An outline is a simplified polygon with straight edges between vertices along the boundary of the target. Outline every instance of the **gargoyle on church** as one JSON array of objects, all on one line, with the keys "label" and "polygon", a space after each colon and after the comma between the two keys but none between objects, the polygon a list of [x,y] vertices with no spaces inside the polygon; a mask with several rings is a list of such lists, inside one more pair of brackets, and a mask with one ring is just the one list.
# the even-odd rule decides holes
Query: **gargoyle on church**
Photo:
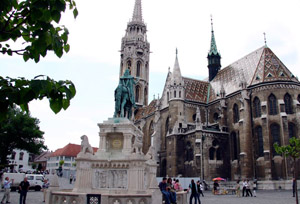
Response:
[{"label": "gargoyle on church", "polygon": [[273,145],[276,141],[280,145],[286,145],[291,137],[299,137],[300,117],[300,83],[297,79],[266,44],[231,64],[225,67],[221,67],[221,55],[217,48],[215,34],[212,26],[211,35],[211,45],[207,56],[208,65],[199,69],[204,70],[208,68],[208,80],[193,79],[182,75],[180,70],[185,68],[179,66],[179,57],[176,52],[173,70],[168,72],[166,81],[161,97],[148,103],[150,60],[150,44],[147,39],[147,29],[142,17],[141,0],[136,0],[132,20],[128,23],[125,35],[122,39],[121,50],[120,77],[122,77],[127,69],[134,78],[139,79],[133,87],[136,108],[131,117],[136,125],[144,133],[143,146],[143,152],[146,153],[151,146],[155,149],[158,166],[157,176],[186,177],[200,177],[208,180],[218,176],[232,180],[240,178],[256,178],[262,180],[289,179],[293,174],[292,161],[283,157],[275,152]]}]

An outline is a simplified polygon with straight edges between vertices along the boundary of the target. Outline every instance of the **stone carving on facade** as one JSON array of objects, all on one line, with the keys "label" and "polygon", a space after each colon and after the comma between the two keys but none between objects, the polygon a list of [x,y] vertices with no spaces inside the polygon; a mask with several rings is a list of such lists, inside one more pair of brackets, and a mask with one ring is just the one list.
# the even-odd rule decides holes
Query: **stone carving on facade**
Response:
[{"label": "stone carving on facade", "polygon": [[93,154],[93,149],[88,140],[88,137],[85,135],[84,135],[80,137],[81,139],[81,149],[80,153],[83,154]]},{"label": "stone carving on facade", "polygon": [[98,169],[94,171],[93,188],[99,189],[106,188],[117,188],[126,189],[127,187],[127,179],[128,175],[127,174],[127,170],[108,170]]},{"label": "stone carving on facade", "polygon": [[132,153],[142,154],[141,153],[143,144],[142,143],[143,139],[141,135],[137,134],[137,135],[132,137]]}]

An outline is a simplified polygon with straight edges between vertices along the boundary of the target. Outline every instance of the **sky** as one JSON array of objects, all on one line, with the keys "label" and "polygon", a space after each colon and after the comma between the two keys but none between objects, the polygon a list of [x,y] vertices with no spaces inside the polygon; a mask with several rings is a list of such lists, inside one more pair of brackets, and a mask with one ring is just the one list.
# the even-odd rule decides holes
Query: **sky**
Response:
[{"label": "sky", "polygon": [[[147,35],[151,50],[150,61],[149,101],[161,94],[166,78],[169,66],[172,71],[175,60],[175,51],[178,47],[178,58],[182,75],[188,77],[201,80],[208,76],[207,61],[207,54],[210,47],[211,31],[211,14],[213,17],[213,24],[217,47],[222,57],[222,67],[225,67],[264,45],[264,31],[266,35],[267,45],[273,51],[294,75],[300,77],[300,29],[299,25],[300,11],[300,0],[253,0],[249,1],[241,0],[217,0],[211,1],[189,0],[142,0],[143,18],[148,30]],[[40,119],[40,128],[44,133],[45,143],[52,152],[70,143],[80,144],[80,136],[87,135],[92,146],[99,147],[99,128],[97,124],[102,122],[113,116],[114,108],[114,90],[118,84],[120,57],[121,39],[124,35],[127,24],[132,17],[135,0],[76,0],[79,15],[75,21],[70,11],[63,14],[60,25],[65,25],[69,30],[70,51],[60,59],[50,53],[38,63],[32,61],[24,62],[21,56],[0,56],[0,76],[23,77],[31,79],[40,74],[45,75],[56,80],[70,80],[76,85],[77,93],[69,108],[55,115],[51,110],[47,100],[31,102],[29,108],[32,116]]]}]

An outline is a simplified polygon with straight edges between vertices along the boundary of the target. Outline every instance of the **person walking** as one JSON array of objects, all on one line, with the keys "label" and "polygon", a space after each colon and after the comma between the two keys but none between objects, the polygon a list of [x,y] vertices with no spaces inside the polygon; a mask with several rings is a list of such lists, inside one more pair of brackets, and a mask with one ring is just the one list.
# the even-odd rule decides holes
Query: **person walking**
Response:
[{"label": "person walking", "polygon": [[47,189],[48,189],[50,184],[49,183],[47,179],[45,179],[43,185],[42,184],[43,194],[43,202],[45,202],[46,198]]},{"label": "person walking", "polygon": [[201,194],[204,198],[203,190],[204,192],[204,184],[203,186],[202,182],[199,181],[200,185],[200,189],[199,187],[200,192],[199,193],[199,198],[200,196]]},{"label": "person walking", "polygon": [[70,184],[72,184],[73,178],[74,178],[72,174],[71,173],[69,178],[70,180]]},{"label": "person walking", "polygon": [[254,179],[253,184],[253,193],[254,197],[256,197],[257,183],[257,179]]},{"label": "person walking", "polygon": [[27,178],[26,176],[22,182],[21,182],[19,186],[20,198],[20,203],[18,204],[24,204],[26,203],[26,199],[27,193],[29,189],[30,185],[27,179]]},{"label": "person walking", "polygon": [[197,193],[197,188],[195,183],[193,179],[191,180],[191,184],[189,185],[189,189],[191,193],[190,198],[190,204],[192,204],[192,200],[194,197],[195,203],[196,204],[197,204],[197,199],[199,202],[199,204],[201,204],[201,203],[198,192]]},{"label": "person walking", "polygon": [[235,188],[236,192],[236,197],[240,197],[240,181],[238,180]]},{"label": "person walking", "polygon": [[247,178],[246,187],[246,197],[250,196],[250,194],[252,198],[253,196],[251,190],[251,184],[249,180]]},{"label": "person walking", "polygon": [[9,177],[6,177],[5,179],[3,189],[4,187],[4,195],[2,199],[1,204],[3,204],[5,199],[6,199],[6,203],[10,203],[10,191],[11,191],[10,187],[13,182],[13,180],[10,180],[9,182]]},{"label": "person walking", "polygon": [[293,197],[295,197],[296,189],[296,180],[297,179],[293,178],[292,186],[293,192]]},{"label": "person walking", "polygon": [[242,197],[246,196],[245,195],[246,189],[246,184],[247,186],[246,181],[247,180],[243,180],[242,187]]}]

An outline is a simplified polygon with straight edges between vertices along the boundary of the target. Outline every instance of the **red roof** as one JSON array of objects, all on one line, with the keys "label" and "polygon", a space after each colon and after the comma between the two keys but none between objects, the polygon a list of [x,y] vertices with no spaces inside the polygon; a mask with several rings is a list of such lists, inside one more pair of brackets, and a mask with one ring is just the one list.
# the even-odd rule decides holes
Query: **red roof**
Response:
[{"label": "red roof", "polygon": [[[79,153],[81,149],[81,145],[73,144],[69,143],[69,144],[62,148],[58,149],[49,156],[52,157],[61,156],[76,157],[78,153]],[[95,152],[99,149],[94,147],[93,148],[94,152]]]},{"label": "red roof", "polygon": [[138,109],[135,115],[135,120],[138,120],[144,117],[148,116],[153,113],[155,112],[156,106],[155,107],[157,100],[153,99],[155,100],[152,100],[150,104],[148,106],[142,107]]}]

